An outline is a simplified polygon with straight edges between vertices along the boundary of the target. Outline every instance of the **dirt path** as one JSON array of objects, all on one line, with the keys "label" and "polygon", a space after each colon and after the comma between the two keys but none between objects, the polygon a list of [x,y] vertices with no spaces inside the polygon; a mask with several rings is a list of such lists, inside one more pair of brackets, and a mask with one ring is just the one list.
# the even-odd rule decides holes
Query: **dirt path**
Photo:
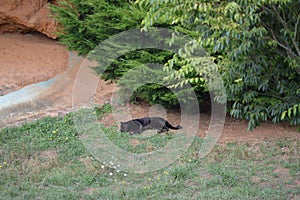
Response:
[{"label": "dirt path", "polygon": [[[42,108],[38,111],[34,113],[27,113],[19,117],[20,122],[30,119],[47,115],[55,116],[65,113],[72,108],[72,96],[74,81],[76,77],[78,70],[82,65],[81,63],[71,69],[68,69],[68,52],[66,48],[55,41],[38,34],[28,34],[24,35],[12,34],[0,35],[0,95],[4,95],[17,90],[27,85],[38,82],[47,80],[56,76],[64,73],[68,70],[67,75],[60,79],[58,84],[53,87],[49,91],[43,98],[47,99],[52,102],[50,106]],[[283,138],[300,139],[300,134],[295,127],[291,127],[285,124],[276,124],[265,123],[260,127],[256,128],[253,132],[247,132],[247,122],[226,117],[226,121],[223,130],[222,134],[219,140],[220,143],[237,142],[258,142],[264,140],[270,140]],[[115,85],[108,85],[103,81],[99,81],[97,91],[97,102],[100,104],[110,100]],[[130,114],[134,117],[141,117],[149,115],[151,108],[149,105],[143,103],[138,105],[130,106]],[[210,121],[210,117],[209,113],[204,113],[200,116],[198,135],[202,137],[206,134]],[[180,116],[178,112],[168,112],[167,117],[169,121],[175,124],[180,123]],[[110,125],[116,123],[113,117],[110,115],[102,120],[103,124]]]},{"label": "dirt path", "polygon": [[[300,133],[297,129],[297,127],[292,127],[287,124],[282,123],[280,124],[264,123],[253,131],[247,131],[247,127],[248,125],[247,121],[235,119],[227,116],[225,119],[225,123],[219,139],[217,143],[223,144],[235,142],[241,142],[258,143],[261,141],[268,140],[268,141],[281,139],[285,138],[293,140],[300,140]],[[141,104],[129,106],[129,112],[131,116],[138,117],[142,117],[146,115],[151,115],[153,111],[151,106],[145,103],[141,103]],[[207,133],[211,120],[211,117],[210,113],[202,113],[200,116],[198,133],[196,134],[200,137],[205,137]],[[175,111],[169,111],[166,117],[172,124],[177,125],[180,121],[180,114]],[[105,125],[110,126],[115,124],[115,118],[111,115],[109,115],[100,121]]]}]

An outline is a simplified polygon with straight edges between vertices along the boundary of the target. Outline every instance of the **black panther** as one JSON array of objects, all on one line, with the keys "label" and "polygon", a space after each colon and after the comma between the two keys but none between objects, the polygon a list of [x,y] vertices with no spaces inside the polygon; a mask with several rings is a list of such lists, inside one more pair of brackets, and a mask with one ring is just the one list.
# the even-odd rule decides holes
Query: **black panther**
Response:
[{"label": "black panther", "polygon": [[169,131],[169,129],[172,129],[177,130],[183,128],[179,125],[175,127],[171,125],[168,121],[160,117],[143,117],[145,118],[141,118],[130,120],[126,122],[121,122],[120,132],[128,132],[131,134],[140,134],[145,130],[154,129],[158,130],[158,133],[163,133],[161,132]]}]

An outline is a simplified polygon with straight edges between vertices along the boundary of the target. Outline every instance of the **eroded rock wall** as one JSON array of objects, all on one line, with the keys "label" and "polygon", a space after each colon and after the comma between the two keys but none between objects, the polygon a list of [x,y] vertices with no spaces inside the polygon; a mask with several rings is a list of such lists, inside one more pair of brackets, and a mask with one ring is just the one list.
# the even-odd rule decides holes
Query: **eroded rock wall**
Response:
[{"label": "eroded rock wall", "polygon": [[55,3],[55,1],[45,0],[0,0],[0,33],[15,32],[13,33],[19,32],[23,33],[24,32],[29,32],[36,31],[44,34],[51,38],[55,39],[56,37],[55,32],[58,24],[50,16],[49,3]]}]

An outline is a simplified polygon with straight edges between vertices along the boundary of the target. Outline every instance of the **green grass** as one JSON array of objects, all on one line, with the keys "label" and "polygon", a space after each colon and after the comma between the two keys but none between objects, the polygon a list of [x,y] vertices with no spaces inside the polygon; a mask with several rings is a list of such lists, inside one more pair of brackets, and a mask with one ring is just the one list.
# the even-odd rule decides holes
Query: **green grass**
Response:
[{"label": "green grass", "polygon": [[[86,150],[80,139],[80,135],[74,125],[73,116],[87,111],[83,110],[76,113],[69,114],[64,117],[49,117],[17,127],[1,129],[0,136],[0,199],[133,199],[293,199],[300,199],[300,154],[300,142],[288,140],[264,141],[258,144],[236,143],[225,145],[216,145],[207,157],[200,159],[197,153],[203,142],[200,138],[196,138],[186,153],[169,166],[158,171],[143,174],[129,173],[114,169],[118,163],[100,163]],[[128,151],[138,153],[158,150],[166,145],[175,136],[166,134],[143,137],[132,136],[117,131],[116,127],[105,127],[98,125],[105,129],[106,135],[116,145]],[[102,108],[97,108],[92,111],[100,118],[106,113],[111,111],[110,107],[106,105]]]}]

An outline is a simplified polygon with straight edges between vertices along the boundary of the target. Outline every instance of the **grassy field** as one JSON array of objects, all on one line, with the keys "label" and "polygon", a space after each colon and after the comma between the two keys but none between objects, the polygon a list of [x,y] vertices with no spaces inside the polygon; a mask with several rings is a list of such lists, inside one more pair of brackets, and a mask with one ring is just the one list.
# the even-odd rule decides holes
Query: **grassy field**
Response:
[{"label": "grassy field", "polygon": [[[116,163],[102,163],[96,160],[84,147],[74,126],[72,114],[68,114],[64,117],[48,117],[22,126],[2,129],[0,133],[0,199],[281,199],[300,199],[300,142],[287,140],[263,141],[258,144],[242,144],[232,143],[225,145],[216,145],[209,155],[202,159],[199,158],[197,152],[203,142],[201,138],[196,138],[186,153],[168,167],[158,171],[141,174],[119,171]],[[115,127],[102,128],[107,129],[107,137],[117,145],[131,152],[141,152],[154,151],[162,146],[174,137],[166,134],[152,136],[148,138],[142,138],[133,144],[131,135],[118,132]],[[99,117],[110,111],[109,106],[94,110]]]}]

